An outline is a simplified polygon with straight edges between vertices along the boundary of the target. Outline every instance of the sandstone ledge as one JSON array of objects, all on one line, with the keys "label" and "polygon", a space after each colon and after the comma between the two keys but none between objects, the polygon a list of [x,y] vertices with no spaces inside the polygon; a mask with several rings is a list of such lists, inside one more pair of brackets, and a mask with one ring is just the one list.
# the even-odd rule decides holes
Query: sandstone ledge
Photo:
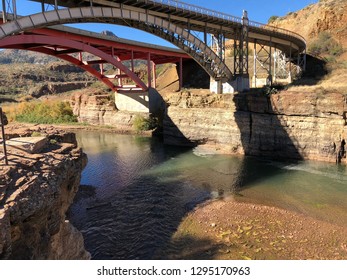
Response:
[{"label": "sandstone ledge", "polygon": [[0,165],[0,259],[90,259],[90,254],[84,250],[82,235],[65,219],[65,214],[71,204],[79,186],[81,173],[87,161],[87,157],[77,145],[74,134],[61,131],[51,127],[29,127],[21,125],[6,127],[6,134],[8,138],[33,135],[45,136],[49,141],[40,154],[33,154],[8,146],[9,160],[9,166]]},{"label": "sandstone ledge", "polygon": [[[284,91],[279,93],[268,96],[264,94],[251,92],[233,95],[219,95],[215,97],[210,94],[185,93],[169,96],[165,98],[168,104],[167,113],[164,119],[164,142],[168,144],[193,146],[203,144],[219,152],[244,154],[254,156],[264,156],[273,158],[314,160],[335,162],[341,145],[347,138],[347,96],[337,93],[329,93],[325,94]],[[346,163],[345,155],[340,161]]]}]

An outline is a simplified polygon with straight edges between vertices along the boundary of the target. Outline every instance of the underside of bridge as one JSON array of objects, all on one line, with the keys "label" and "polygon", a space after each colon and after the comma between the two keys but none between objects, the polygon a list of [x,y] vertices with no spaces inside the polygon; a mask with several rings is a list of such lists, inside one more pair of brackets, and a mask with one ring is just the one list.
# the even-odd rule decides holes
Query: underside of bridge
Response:
[{"label": "underside of bridge", "polygon": [[[33,0],[41,3],[41,13],[19,18],[16,14],[16,0],[2,0],[4,9],[3,18],[4,23],[0,28],[0,39],[12,36],[19,33],[58,24],[85,22],[102,22],[133,27],[156,35],[170,42],[181,49],[197,62],[210,76],[212,81],[212,89],[218,93],[248,90],[249,86],[249,44],[254,43],[253,80],[253,86],[257,86],[257,77],[260,69],[265,69],[268,74],[267,81],[270,85],[278,76],[284,77],[287,72],[287,78],[291,80],[292,65],[297,65],[304,70],[306,42],[300,35],[281,29],[249,21],[246,11],[240,18],[194,6],[178,1],[156,0],[152,1],[144,0],[85,0]],[[225,52],[227,39],[233,40],[233,65],[227,65]],[[112,53],[98,57],[117,66],[117,60]],[[136,84],[142,88],[146,86],[132,76]],[[69,62],[81,64],[82,59]],[[213,38],[213,45],[208,42],[208,37]],[[92,68],[88,65],[84,68],[90,72]],[[125,70],[119,68],[130,77],[132,75]],[[98,51],[90,49],[91,53]],[[13,17],[8,16],[12,11]],[[102,74],[97,78],[102,79]]]},{"label": "underside of bridge", "polygon": [[[154,48],[153,46],[134,42],[117,38],[106,37],[96,33],[85,32],[77,29],[59,26],[61,27],[35,29],[16,35],[6,37],[0,41],[0,48],[19,49],[33,51],[50,55],[69,62],[80,67],[97,78],[113,91],[127,91],[131,92],[142,91],[146,92],[151,87],[156,87],[156,65],[168,63],[177,63],[182,64],[184,60],[190,59],[190,57],[184,53],[174,49],[168,48]],[[135,71],[134,60],[142,60],[146,62],[147,66],[147,81],[142,81]],[[114,70],[114,74],[107,75],[104,71],[104,64],[110,64]],[[124,61],[128,61],[129,68],[124,65]],[[130,79],[133,83],[129,84]]]}]

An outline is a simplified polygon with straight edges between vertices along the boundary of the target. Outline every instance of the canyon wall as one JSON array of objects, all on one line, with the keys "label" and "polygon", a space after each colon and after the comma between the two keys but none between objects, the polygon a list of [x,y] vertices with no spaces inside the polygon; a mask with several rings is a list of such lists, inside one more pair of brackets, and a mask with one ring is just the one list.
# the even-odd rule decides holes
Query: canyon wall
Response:
[{"label": "canyon wall", "polygon": [[[309,93],[289,91],[285,91],[277,94],[267,95],[260,93],[245,93],[233,95],[204,95],[185,92],[165,98],[168,105],[167,112],[164,122],[164,140],[167,144],[180,145],[202,145],[211,149],[215,152],[239,153],[249,155],[291,159],[306,159],[335,162],[337,154],[343,139],[347,140],[347,100],[345,95],[336,93]],[[346,162],[345,157],[341,160]]]},{"label": "canyon wall", "polygon": [[[87,161],[86,155],[77,147],[75,138],[73,133],[65,133],[51,127],[45,128],[37,126],[33,129],[20,125],[6,128],[6,134],[8,138],[15,139],[8,142],[9,160],[9,166],[0,165],[0,259],[90,259],[90,255],[84,248],[83,236],[70,224],[65,215],[78,189],[80,182],[81,173]],[[35,152],[27,150],[30,145],[34,146]],[[11,146],[10,143],[16,143],[17,140],[19,146]]]},{"label": "canyon wall", "polygon": [[[347,139],[347,99],[345,94],[329,92],[314,92],[284,91],[274,94],[267,95],[261,92],[254,92],[220,95],[207,93],[202,90],[190,90],[179,92],[161,94],[167,106],[164,116],[163,125],[163,135],[165,144],[174,145],[199,146],[199,148],[212,153],[232,153],[286,159],[304,159],[335,162],[342,142]],[[101,95],[76,94],[72,100],[74,112],[78,117],[79,121],[97,125],[109,125],[121,130],[132,130],[132,118],[139,113],[117,111],[114,104],[108,97]],[[346,158],[342,158],[342,162],[346,162]]]}]

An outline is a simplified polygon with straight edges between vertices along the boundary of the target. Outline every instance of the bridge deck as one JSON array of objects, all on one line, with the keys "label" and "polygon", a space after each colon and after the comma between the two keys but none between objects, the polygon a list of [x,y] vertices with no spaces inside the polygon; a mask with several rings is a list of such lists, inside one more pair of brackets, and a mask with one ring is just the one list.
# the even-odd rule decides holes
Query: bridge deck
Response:
[{"label": "bridge deck", "polygon": [[[242,19],[231,15],[178,1],[166,0],[93,0],[93,5],[98,6],[115,7],[120,8],[121,6],[126,9],[133,10],[147,10],[148,14],[167,19],[176,24],[196,31],[205,32],[212,34],[218,34],[222,31],[227,39],[236,39],[237,37],[235,30],[241,27]],[[304,38],[298,34],[287,30],[251,21],[249,21],[249,42],[258,42],[265,45],[272,44],[287,53],[292,52],[293,55],[303,52],[307,46]],[[57,0],[58,6],[69,7],[73,7],[90,6],[90,0]],[[45,0],[46,3],[54,4],[55,0]],[[41,0],[30,0],[32,1],[41,2]]]}]

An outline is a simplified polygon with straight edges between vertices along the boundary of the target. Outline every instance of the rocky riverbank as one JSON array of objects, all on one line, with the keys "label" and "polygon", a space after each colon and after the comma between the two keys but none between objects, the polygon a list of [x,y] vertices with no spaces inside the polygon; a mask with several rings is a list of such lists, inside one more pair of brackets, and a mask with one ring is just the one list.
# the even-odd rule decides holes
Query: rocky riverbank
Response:
[{"label": "rocky riverbank", "polygon": [[344,261],[347,257],[347,229],[342,227],[318,220],[299,214],[285,210],[272,207],[236,202],[230,197],[223,200],[216,200],[199,206],[185,217],[167,247],[158,257],[168,259],[219,259],[223,260],[232,259],[250,260],[265,259],[298,260],[303,259],[328,260],[339,259]]},{"label": "rocky riverbank", "polygon": [[78,189],[80,182],[81,173],[87,161],[87,157],[77,145],[74,133],[68,133],[52,127],[15,125],[6,127],[6,136],[12,140],[8,141],[9,166],[0,165],[0,259],[90,259],[90,254],[84,249],[83,236],[66,219],[65,215]]},{"label": "rocky riverbank", "polygon": [[[166,105],[158,111],[165,111],[162,125],[164,142],[169,145],[190,146],[198,146],[203,152],[214,153],[244,154],[254,156],[263,156],[275,158],[313,160],[333,162],[340,161],[346,164],[345,144],[347,137],[347,98],[345,94],[330,92],[302,92],[290,90],[268,95],[258,91],[243,93],[218,95],[209,93],[205,90],[188,90],[180,92],[164,92],[160,93]],[[147,116],[149,114],[123,111],[118,111],[110,97],[102,94],[91,94],[79,92],[72,96],[71,103],[75,113],[80,122],[96,125],[111,126],[122,132],[133,132],[133,117],[140,114]]]}]

